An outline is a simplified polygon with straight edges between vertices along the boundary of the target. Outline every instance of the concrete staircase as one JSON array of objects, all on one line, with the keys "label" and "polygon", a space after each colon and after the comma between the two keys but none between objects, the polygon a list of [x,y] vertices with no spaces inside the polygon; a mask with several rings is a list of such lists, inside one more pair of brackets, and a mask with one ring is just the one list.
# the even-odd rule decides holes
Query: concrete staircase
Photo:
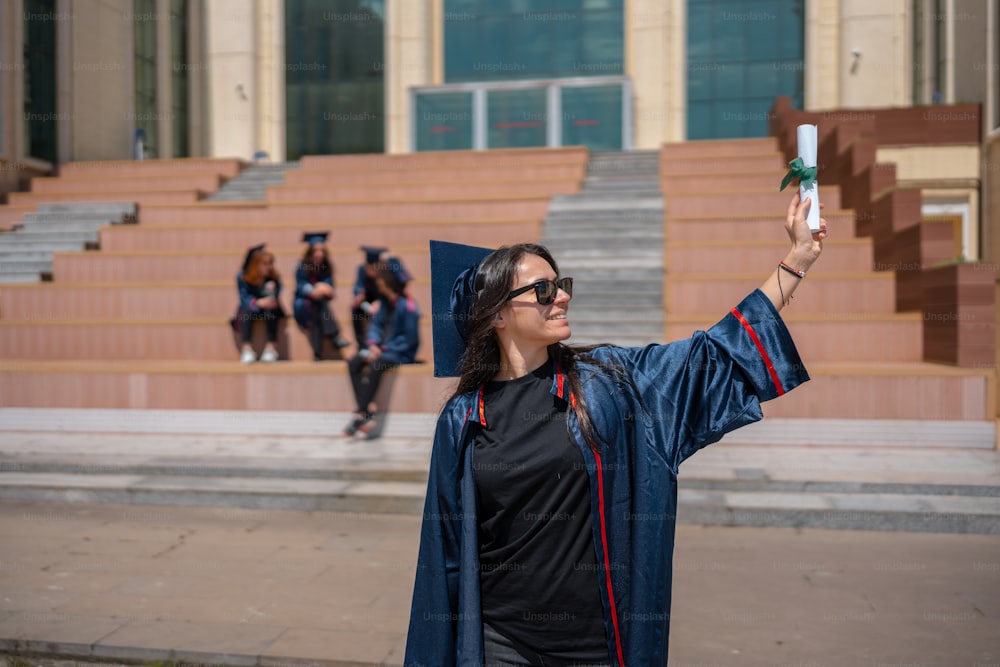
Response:
[{"label": "concrete staircase", "polygon": [[[962,369],[923,361],[923,321],[919,312],[896,312],[895,284],[891,272],[875,270],[872,239],[856,235],[856,212],[841,207],[840,188],[820,183],[820,195],[830,232],[821,257],[782,314],[812,380],[790,394],[763,406],[766,417],[839,419],[936,420],[966,420],[993,425],[996,407],[993,369]],[[691,141],[662,146],[661,180],[666,206],[664,229],[665,240],[666,340],[680,339],[713,325],[748,293],[759,286],[785,255],[790,245],[783,225],[792,193],[777,190],[786,168],[775,138]],[[992,442],[984,430],[984,445]]]},{"label": "concrete staircase", "polygon": [[571,343],[582,344],[608,342],[626,346],[663,342],[663,199],[659,185],[659,154],[655,151],[593,153],[580,194],[553,196],[540,239],[553,253],[563,275],[575,277],[575,294],[570,312],[573,334]]},{"label": "concrete staircase", "polygon": [[99,246],[99,229],[110,224],[135,223],[137,205],[133,202],[81,202],[77,203],[39,204],[36,212],[24,214],[23,220],[12,225],[12,231],[0,234],[0,283],[22,283],[39,282],[51,276],[54,252],[80,251]]},{"label": "concrete staircase", "polygon": [[207,197],[204,201],[262,201],[267,200],[267,190],[269,186],[283,185],[285,181],[285,172],[289,170],[297,170],[300,166],[298,162],[288,162],[271,164],[255,164],[246,168],[237,176],[229,180],[219,189]]},{"label": "concrete staircase", "polygon": [[[351,512],[366,516],[384,513],[418,515],[422,512],[435,414],[392,414],[382,439],[369,441],[337,437],[348,413],[252,411],[82,410],[0,408],[0,502],[90,503]],[[680,468],[678,522],[690,524],[744,526],[789,526],[832,529],[1000,534],[1000,453],[978,444],[987,425],[957,422],[834,420],[778,420],[757,423],[696,454]],[[910,434],[906,446],[900,446],[900,432]]]}]

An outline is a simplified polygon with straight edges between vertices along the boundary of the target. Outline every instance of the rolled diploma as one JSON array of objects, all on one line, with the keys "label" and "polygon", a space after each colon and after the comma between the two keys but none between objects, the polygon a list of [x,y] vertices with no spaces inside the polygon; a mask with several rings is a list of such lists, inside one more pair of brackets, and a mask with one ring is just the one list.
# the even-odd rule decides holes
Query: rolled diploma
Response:
[{"label": "rolled diploma", "polygon": [[[817,163],[817,126],[809,124],[797,125],[797,140],[799,156],[802,160],[805,167],[815,167]],[[811,186],[807,188],[800,185],[800,197],[803,202],[807,196],[811,199],[811,205],[807,215],[807,223],[812,231],[820,231],[820,204],[818,194],[818,181],[814,181]]]}]

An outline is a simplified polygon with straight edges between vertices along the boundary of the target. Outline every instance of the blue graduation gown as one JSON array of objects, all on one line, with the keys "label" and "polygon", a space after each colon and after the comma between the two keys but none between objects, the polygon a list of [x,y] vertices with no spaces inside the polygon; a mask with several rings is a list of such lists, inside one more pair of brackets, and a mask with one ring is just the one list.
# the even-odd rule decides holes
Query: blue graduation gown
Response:
[{"label": "blue graduation gown", "polygon": [[309,297],[313,287],[318,281],[333,287],[333,278],[331,274],[317,281],[311,280],[300,262],[296,269],[296,289],[293,304],[293,315],[298,325],[307,330],[311,328],[315,311],[315,300]]},{"label": "blue graduation gown", "polygon": [[383,298],[379,309],[374,316],[367,330],[367,346],[377,345],[382,349],[381,360],[398,364],[414,363],[419,345],[419,325],[420,311],[415,299],[405,294],[397,298],[394,304]]},{"label": "blue graduation gown", "polygon": [[[779,314],[764,294],[757,289],[713,327],[686,340],[639,348],[599,347],[590,354],[600,363],[620,367],[626,378],[616,377],[592,364],[578,364],[581,388],[602,446],[595,452],[586,445],[573,410],[568,417],[572,435],[581,451],[590,477],[592,528],[609,653],[612,666],[667,665],[678,465],[697,450],[722,438],[725,433],[763,418],[759,403],[777,397],[810,379]],[[484,421],[483,389],[453,398],[439,416],[434,440],[404,664],[410,667],[480,666],[483,661],[476,494],[473,466],[475,433]],[[571,402],[564,374],[556,368],[551,393]]]}]

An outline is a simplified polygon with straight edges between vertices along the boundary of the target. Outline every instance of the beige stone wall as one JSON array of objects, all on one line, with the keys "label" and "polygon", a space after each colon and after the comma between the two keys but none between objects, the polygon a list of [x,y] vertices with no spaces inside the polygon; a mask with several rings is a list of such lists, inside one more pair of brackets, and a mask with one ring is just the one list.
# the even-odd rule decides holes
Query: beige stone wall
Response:
[{"label": "beige stone wall", "polygon": [[407,2],[386,2],[386,8],[384,46],[386,55],[384,75],[385,97],[385,144],[387,153],[401,153],[410,151],[410,108],[409,89],[413,86],[427,85],[440,82],[442,75],[443,34],[441,28],[443,21],[442,0],[411,0]]},{"label": "beige stone wall", "polygon": [[204,63],[206,94],[206,134],[208,155],[215,157],[232,157],[251,159],[255,150],[256,126],[258,122],[256,104],[258,97],[255,7],[244,0],[213,0],[205,4],[205,38]]},{"label": "beige stone wall", "polygon": [[840,0],[805,0],[804,106],[806,110],[822,110],[839,107],[841,54],[840,47]]},{"label": "beige stone wall", "polygon": [[879,147],[876,153],[876,162],[892,162],[896,164],[897,179],[903,181],[932,180],[976,180],[980,178],[980,147],[964,145],[962,146],[923,146],[901,147]]},{"label": "beige stone wall", "polygon": [[684,0],[633,0],[625,4],[625,73],[632,81],[634,127],[633,132],[634,147],[638,149],[656,149],[665,141],[682,141],[686,136],[686,6]]},{"label": "beige stone wall", "polygon": [[[909,106],[912,98],[912,34],[910,24],[911,0],[840,0],[840,36],[837,68],[839,99],[834,106],[845,108],[898,106]],[[860,58],[853,55],[854,51],[860,51]]]},{"label": "beige stone wall", "polygon": [[257,82],[255,100],[256,120],[253,149],[266,151],[274,163],[284,161],[286,152],[285,53],[284,0],[256,0],[257,19],[255,29],[256,56],[255,65]]},{"label": "beige stone wall", "polygon": [[981,150],[979,146],[914,146],[910,147],[880,147],[876,153],[876,161],[880,163],[895,163],[897,180],[902,184],[921,188],[924,205],[941,205],[964,204],[968,211],[968,216],[964,222],[961,244],[966,259],[982,259],[985,251],[981,243],[980,228],[980,204]]},{"label": "beige stone wall", "polygon": [[[134,108],[134,51],[132,38],[133,4],[130,0],[76,0],[70,9],[73,19],[57,27],[57,41],[65,50],[59,64],[63,69],[57,87],[59,113],[68,119],[59,126],[58,157],[60,162],[89,160],[110,160],[131,158],[133,134],[137,121]],[[140,19],[158,22],[160,15],[155,13]]]}]

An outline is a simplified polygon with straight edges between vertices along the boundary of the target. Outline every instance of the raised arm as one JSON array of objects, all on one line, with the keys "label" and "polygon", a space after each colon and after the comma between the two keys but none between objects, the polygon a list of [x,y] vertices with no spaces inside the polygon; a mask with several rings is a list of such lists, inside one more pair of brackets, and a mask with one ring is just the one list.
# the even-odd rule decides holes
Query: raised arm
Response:
[{"label": "raised arm", "polygon": [[806,221],[806,215],[811,204],[811,200],[800,201],[800,195],[796,192],[790,203],[785,224],[792,246],[782,262],[787,269],[780,266],[775,269],[760,288],[778,311],[788,304],[794,292],[821,253],[823,240],[827,237],[826,221],[821,218],[820,222],[821,230],[815,233],[811,231]]}]

